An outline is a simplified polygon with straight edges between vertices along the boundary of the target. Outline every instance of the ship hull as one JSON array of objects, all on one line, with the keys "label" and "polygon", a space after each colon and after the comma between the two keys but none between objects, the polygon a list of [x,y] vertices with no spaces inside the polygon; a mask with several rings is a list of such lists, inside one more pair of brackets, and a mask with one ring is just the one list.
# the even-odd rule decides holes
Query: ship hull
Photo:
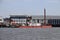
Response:
[{"label": "ship hull", "polygon": [[45,25],[41,26],[19,26],[19,28],[52,28],[52,26],[50,25]]}]

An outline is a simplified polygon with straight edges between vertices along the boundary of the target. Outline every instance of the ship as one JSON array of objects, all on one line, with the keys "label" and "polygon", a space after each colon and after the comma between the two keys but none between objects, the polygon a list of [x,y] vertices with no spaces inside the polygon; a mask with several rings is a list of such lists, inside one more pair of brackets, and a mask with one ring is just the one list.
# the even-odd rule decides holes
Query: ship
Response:
[{"label": "ship", "polygon": [[[44,8],[44,15],[43,16],[44,18],[43,20],[44,20],[44,23],[42,24],[41,23],[31,23],[30,21],[31,21],[32,18],[31,18],[31,16],[28,16],[26,15],[24,17],[22,17],[22,19],[20,19],[19,21],[25,21],[26,22],[20,23],[20,22],[15,22],[15,21],[11,20],[11,22],[10,21],[12,27],[15,27],[15,28],[52,28],[52,25],[51,24],[46,24],[46,9]],[[19,16],[16,17],[21,18]],[[10,17],[11,19],[12,17]],[[15,16],[14,17],[16,18]],[[28,20],[26,21],[26,20]],[[27,16],[27,17],[26,16]],[[25,17],[25,18],[24,17]],[[24,19],[23,18],[24,18]],[[15,20],[16,20],[16,19]]]}]

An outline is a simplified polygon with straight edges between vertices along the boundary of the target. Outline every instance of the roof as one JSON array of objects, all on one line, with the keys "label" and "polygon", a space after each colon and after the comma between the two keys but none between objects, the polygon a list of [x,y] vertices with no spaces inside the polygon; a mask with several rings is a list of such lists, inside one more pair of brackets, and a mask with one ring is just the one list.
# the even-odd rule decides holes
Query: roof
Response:
[{"label": "roof", "polygon": [[[46,16],[46,19],[60,19],[60,16]],[[32,19],[44,19],[44,16],[32,16]]]},{"label": "roof", "polygon": [[[44,16],[42,15],[29,15],[33,18],[31,19],[44,19]],[[46,16],[46,19],[60,19],[60,16],[48,16],[50,15]],[[10,17],[22,17],[20,16],[24,17],[28,17],[28,15],[10,15]]]},{"label": "roof", "polygon": [[10,15],[10,17],[14,17],[19,16],[17,17],[24,16],[28,16],[26,15]]}]

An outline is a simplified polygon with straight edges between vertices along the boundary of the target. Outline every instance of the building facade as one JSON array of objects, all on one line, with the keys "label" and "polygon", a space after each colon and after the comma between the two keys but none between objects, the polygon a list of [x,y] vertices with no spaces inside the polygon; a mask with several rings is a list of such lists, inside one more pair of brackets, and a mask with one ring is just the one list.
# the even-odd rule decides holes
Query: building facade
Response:
[{"label": "building facade", "polygon": [[16,23],[26,23],[27,16],[21,15],[11,15],[10,18],[12,20]]},{"label": "building facade", "polygon": [[[17,23],[25,23],[26,25],[27,21],[27,18],[30,17],[31,18],[29,22],[35,24],[33,23],[37,23],[44,24],[44,16],[40,15],[36,15],[38,16],[34,15],[30,16],[24,15],[12,15],[11,14],[10,19],[13,20]],[[46,16],[46,24],[56,25],[60,25],[60,16]]]}]

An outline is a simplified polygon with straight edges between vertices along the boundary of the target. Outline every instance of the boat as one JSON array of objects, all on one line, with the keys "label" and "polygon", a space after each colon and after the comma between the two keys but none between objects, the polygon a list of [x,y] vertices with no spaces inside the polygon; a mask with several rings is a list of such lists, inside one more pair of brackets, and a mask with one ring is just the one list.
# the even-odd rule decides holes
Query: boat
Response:
[{"label": "boat", "polygon": [[[36,23],[30,22],[32,18],[32,17],[29,16],[24,19],[18,19],[21,21],[26,21],[24,22],[17,22],[13,20],[11,22],[12,27],[21,28],[52,28],[52,25],[48,24],[46,24],[46,9],[44,7],[44,17],[43,15],[44,19],[44,23],[43,24],[39,23]],[[15,20],[17,20],[16,18]],[[15,16],[14,17],[15,19]],[[25,16],[24,15],[24,17],[25,17]],[[12,18],[13,18],[13,17],[12,16]]]}]

